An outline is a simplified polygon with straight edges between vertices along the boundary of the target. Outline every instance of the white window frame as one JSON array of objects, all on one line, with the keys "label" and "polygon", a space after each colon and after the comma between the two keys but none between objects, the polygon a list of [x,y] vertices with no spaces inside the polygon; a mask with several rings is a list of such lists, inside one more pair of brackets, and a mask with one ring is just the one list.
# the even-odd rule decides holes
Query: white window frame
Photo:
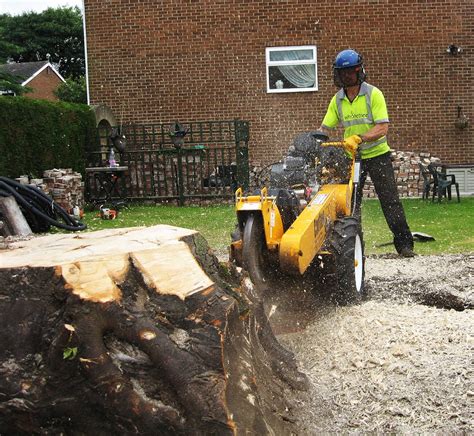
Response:
[{"label": "white window frame", "polygon": [[[317,56],[317,47],[314,45],[309,45],[305,46],[297,46],[275,47],[266,47],[266,71],[267,89],[267,93],[282,93],[305,92],[311,92],[318,91],[318,79]],[[296,88],[276,89],[270,88],[270,78],[269,67],[273,66],[288,65],[306,65],[310,64],[315,66],[315,82],[314,87],[308,88]],[[303,60],[281,61],[270,61],[270,53],[276,51],[288,51],[290,50],[312,50],[313,54],[313,60]]]}]

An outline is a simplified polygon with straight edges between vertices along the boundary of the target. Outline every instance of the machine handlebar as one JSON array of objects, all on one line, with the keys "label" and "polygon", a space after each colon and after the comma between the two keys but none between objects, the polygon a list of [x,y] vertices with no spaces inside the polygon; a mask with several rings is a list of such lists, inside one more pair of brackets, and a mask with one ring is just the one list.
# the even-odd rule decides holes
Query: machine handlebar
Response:
[{"label": "machine handlebar", "polygon": [[321,145],[324,146],[329,146],[344,147],[344,141],[335,141],[333,142],[322,142]]},{"label": "machine handlebar", "polygon": [[360,149],[359,146],[354,147],[346,142],[347,141],[334,141],[330,142],[322,142],[321,145],[322,146],[326,147],[331,146],[343,148],[346,152],[350,154],[355,158],[358,153]]}]

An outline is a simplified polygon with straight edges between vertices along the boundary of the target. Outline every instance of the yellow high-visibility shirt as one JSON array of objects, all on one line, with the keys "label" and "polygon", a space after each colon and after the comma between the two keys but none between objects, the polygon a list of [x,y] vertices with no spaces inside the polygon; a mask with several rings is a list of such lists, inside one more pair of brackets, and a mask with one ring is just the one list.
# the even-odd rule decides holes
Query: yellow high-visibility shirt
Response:
[{"label": "yellow high-visibility shirt", "polygon": [[[331,100],[326,114],[322,123],[323,127],[330,129],[334,129],[341,123],[345,129],[344,134],[344,138],[354,135],[362,135],[377,124],[390,122],[389,121],[385,99],[382,92],[376,87],[365,82],[362,82],[359,93],[354,100],[350,102],[343,89],[339,90]],[[360,145],[362,159],[372,158],[384,154],[390,150],[386,136],[371,142],[364,142]]]}]

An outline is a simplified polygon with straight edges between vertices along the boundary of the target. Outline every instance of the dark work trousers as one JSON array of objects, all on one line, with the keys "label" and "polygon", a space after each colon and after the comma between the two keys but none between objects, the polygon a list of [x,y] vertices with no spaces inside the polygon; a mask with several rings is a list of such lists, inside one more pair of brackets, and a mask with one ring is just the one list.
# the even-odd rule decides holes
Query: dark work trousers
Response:
[{"label": "dark work trousers", "polygon": [[390,152],[384,154],[373,158],[362,160],[361,169],[360,182],[358,187],[356,200],[358,206],[354,214],[360,217],[360,210],[364,184],[368,174],[370,176],[375,188],[377,194],[387,223],[394,236],[394,244],[398,253],[404,248],[413,249],[413,238],[409,228],[403,208],[399,198]]}]

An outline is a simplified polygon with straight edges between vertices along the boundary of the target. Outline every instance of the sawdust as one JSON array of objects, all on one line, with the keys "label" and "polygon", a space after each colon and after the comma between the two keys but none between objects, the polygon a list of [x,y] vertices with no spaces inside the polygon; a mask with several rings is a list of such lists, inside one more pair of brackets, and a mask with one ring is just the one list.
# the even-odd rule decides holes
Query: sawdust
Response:
[{"label": "sawdust", "polygon": [[388,256],[368,258],[366,268],[369,297],[362,305],[349,307],[331,307],[328,302],[324,310],[320,310],[306,327],[297,332],[281,334],[279,340],[295,353],[302,371],[307,374],[312,384],[310,395],[295,394],[295,410],[298,415],[299,434],[388,432],[395,433],[469,433],[474,431],[473,407],[474,385],[473,380],[474,316],[472,311],[474,294],[474,255],[451,255],[447,256],[418,256],[413,259],[401,259]]}]

